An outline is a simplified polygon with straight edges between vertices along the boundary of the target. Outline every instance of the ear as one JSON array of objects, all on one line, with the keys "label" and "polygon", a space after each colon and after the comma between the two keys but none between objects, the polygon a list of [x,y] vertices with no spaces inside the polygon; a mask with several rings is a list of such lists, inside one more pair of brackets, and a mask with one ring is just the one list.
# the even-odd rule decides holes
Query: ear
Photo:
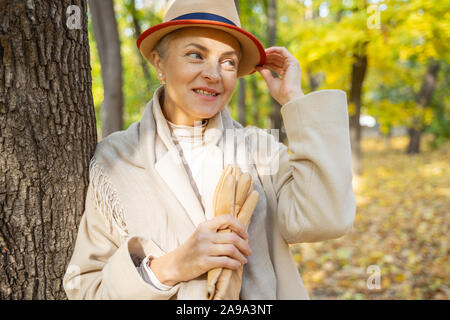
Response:
[{"label": "ear", "polygon": [[[160,81],[164,80],[165,76],[165,70],[163,61],[156,50],[153,50],[150,55],[150,60],[152,64],[155,68],[157,72],[157,75]],[[160,76],[162,73],[162,77]]]}]

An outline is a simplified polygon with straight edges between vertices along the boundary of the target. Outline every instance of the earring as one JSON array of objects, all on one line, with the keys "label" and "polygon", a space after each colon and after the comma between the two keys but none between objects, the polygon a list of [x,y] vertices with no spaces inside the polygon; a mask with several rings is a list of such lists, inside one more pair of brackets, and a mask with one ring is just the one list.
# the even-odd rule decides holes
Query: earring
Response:
[{"label": "earring", "polygon": [[[163,84],[165,84],[165,81],[161,79],[160,78],[160,83]],[[163,74],[161,73],[160,72],[159,77],[162,78]]]}]

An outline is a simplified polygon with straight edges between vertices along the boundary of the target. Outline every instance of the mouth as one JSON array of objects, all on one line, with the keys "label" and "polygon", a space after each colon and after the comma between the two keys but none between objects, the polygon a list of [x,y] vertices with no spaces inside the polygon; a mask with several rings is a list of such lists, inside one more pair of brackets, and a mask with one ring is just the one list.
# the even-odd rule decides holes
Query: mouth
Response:
[{"label": "mouth", "polygon": [[212,89],[206,88],[198,88],[191,90],[195,93],[201,96],[209,98],[215,98],[219,96],[220,94],[220,93]]}]

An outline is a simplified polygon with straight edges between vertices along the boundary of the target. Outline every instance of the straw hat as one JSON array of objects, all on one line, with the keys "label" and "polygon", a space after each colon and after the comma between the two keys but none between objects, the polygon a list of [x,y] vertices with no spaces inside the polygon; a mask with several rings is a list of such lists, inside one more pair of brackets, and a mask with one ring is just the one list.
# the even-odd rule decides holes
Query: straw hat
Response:
[{"label": "straw hat", "polygon": [[167,34],[177,29],[196,26],[218,29],[227,32],[236,38],[241,43],[242,58],[239,66],[238,77],[242,77],[255,72],[255,67],[264,64],[266,57],[264,48],[257,38],[247,31],[241,28],[239,17],[234,0],[222,0],[218,1],[206,0],[175,0],[166,13],[163,22],[148,29],[141,34],[137,41],[137,46],[144,57],[151,63],[150,53],[161,38]]}]

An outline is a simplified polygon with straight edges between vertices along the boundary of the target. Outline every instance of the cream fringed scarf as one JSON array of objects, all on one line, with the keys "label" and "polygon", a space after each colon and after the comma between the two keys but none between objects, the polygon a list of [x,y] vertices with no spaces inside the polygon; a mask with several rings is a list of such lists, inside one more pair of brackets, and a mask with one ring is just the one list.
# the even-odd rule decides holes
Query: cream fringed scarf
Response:
[{"label": "cream fringed scarf", "polygon": [[124,213],[115,190],[109,180],[108,176],[104,174],[103,170],[97,163],[97,162],[94,156],[90,163],[89,172],[90,170],[90,182],[92,185],[92,192],[94,201],[98,211],[102,213],[108,222],[110,228],[110,232],[112,232],[112,227],[115,226],[122,238],[126,238],[128,236],[128,232],[124,217]]},{"label": "cream fringed scarf", "polygon": [[[109,180],[108,176],[104,174],[103,170],[97,163],[97,162],[94,156],[90,163],[89,171],[90,173],[90,180],[92,184],[93,198],[98,210],[103,213],[110,226],[110,232],[113,226],[115,226],[119,232],[120,235],[124,238],[128,237],[128,232],[124,218],[123,208],[122,208],[117,196],[116,192]],[[192,131],[184,126],[178,126],[168,121],[171,128],[174,132],[177,138],[182,142],[195,143],[194,139],[198,139],[198,134],[196,131]],[[203,134],[209,121],[205,121],[202,125],[200,133],[201,137]],[[187,151],[185,147],[183,151]]]},{"label": "cream fringed scarf", "polygon": [[[204,211],[192,187],[192,178],[187,173],[182,163],[178,163],[175,159],[180,157],[172,140],[170,129],[159,104],[159,98],[164,89],[160,87],[148,105],[140,121],[131,125],[127,130],[108,136],[99,143],[90,164],[90,182],[92,195],[98,210],[104,217],[110,231],[117,229],[122,242],[131,237],[142,236],[151,240],[164,252],[168,253],[181,245],[192,235],[199,223],[213,217],[212,204],[212,194],[224,167],[228,162],[231,151],[223,130],[243,128],[234,121],[226,108],[210,120],[204,133],[207,147],[207,155],[205,164],[204,197],[205,206]],[[249,242],[254,252],[244,268],[241,295],[241,299],[274,299],[276,295],[276,279],[269,251],[267,204],[263,186],[255,166],[239,162],[240,156],[237,163],[243,171],[251,174],[260,197],[259,201],[248,229],[250,235]],[[184,283],[178,294],[178,298],[205,299],[207,280],[205,275]],[[220,166],[211,163],[211,159],[216,159],[221,158]],[[237,154],[244,154],[246,149],[238,146]]]}]

